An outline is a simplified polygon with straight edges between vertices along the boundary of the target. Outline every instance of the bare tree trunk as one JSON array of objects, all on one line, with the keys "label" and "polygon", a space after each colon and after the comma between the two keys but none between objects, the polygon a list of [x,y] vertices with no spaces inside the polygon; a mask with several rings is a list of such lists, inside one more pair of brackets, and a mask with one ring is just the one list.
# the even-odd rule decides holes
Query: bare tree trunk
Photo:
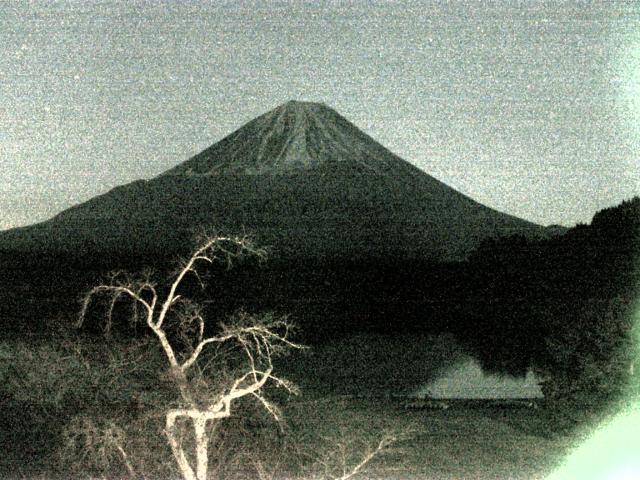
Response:
[{"label": "bare tree trunk", "polygon": [[[174,456],[178,464],[181,474],[185,480],[207,480],[208,468],[208,448],[209,436],[206,431],[207,421],[225,417],[228,416],[227,412],[222,412],[215,414],[207,410],[190,409],[186,410],[173,410],[166,415],[166,433]],[[178,418],[190,418],[193,422],[195,446],[196,471],[190,465],[184,450],[177,437],[176,426],[176,422]]]},{"label": "bare tree trunk", "polygon": [[197,468],[196,472],[197,476],[197,480],[206,480],[208,467],[208,436],[206,432],[206,419],[204,415],[199,417],[194,418],[193,421],[195,431],[196,449],[196,454]]},{"label": "bare tree trunk", "polygon": [[178,416],[172,411],[166,414],[166,434],[175,459],[184,480],[198,480],[191,467],[182,448],[177,439],[176,432],[176,426],[175,424]]}]

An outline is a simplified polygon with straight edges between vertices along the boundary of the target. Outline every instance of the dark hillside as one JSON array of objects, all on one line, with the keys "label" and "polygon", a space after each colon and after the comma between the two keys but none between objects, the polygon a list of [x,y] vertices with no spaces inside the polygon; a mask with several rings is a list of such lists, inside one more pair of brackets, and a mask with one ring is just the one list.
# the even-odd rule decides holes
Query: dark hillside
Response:
[{"label": "dark hillside", "polygon": [[461,307],[460,318],[464,319],[459,335],[481,360],[484,366],[493,371],[519,373],[532,366],[548,379],[545,394],[561,398],[585,398],[601,401],[620,393],[630,379],[633,364],[638,362],[634,342],[633,308],[640,290],[640,198],[637,197],[618,206],[597,212],[590,225],[578,225],[562,236],[547,240],[534,241],[518,236],[487,242],[472,255],[468,266],[474,277],[469,284],[469,301]]}]

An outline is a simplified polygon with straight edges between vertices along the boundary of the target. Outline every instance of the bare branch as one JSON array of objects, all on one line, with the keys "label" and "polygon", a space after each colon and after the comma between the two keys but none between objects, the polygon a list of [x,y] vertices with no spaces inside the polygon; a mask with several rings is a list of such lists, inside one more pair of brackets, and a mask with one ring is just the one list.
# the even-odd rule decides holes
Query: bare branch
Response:
[{"label": "bare branch", "polygon": [[[258,250],[253,247],[249,239],[245,237],[238,237],[216,236],[203,241],[200,246],[196,250],[180,269],[177,274],[175,279],[171,285],[170,290],[165,301],[164,301],[156,322],[156,326],[160,328],[164,322],[167,312],[173,303],[176,296],[176,292],[178,288],[187,274],[191,273],[195,274],[202,286],[203,282],[195,269],[198,262],[205,262],[211,264],[220,258],[219,253],[222,252],[224,258],[229,266],[232,257],[236,257],[246,251],[257,252]],[[223,247],[227,243],[235,245],[238,250],[235,254]]]},{"label": "bare branch", "polygon": [[134,291],[131,287],[123,286],[103,285],[99,285],[88,292],[83,299],[82,307],[77,325],[79,328],[84,321],[89,306],[94,296],[103,293],[109,294],[110,298],[109,308],[107,318],[109,327],[111,322],[111,318],[114,306],[119,297],[123,295],[127,295],[133,300],[142,304],[148,312],[152,314],[153,310],[151,305],[140,296],[139,292]]},{"label": "bare branch", "polygon": [[190,356],[180,366],[180,368],[183,372],[189,369],[197,360],[202,351],[207,344],[214,343],[221,343],[232,338],[232,335],[225,335],[227,336],[215,337],[211,337],[200,341],[195,348]]},{"label": "bare branch", "polygon": [[348,472],[343,472],[342,476],[336,478],[335,480],[346,480],[353,477],[359,473],[365,465],[366,465],[374,458],[382,453],[391,445],[397,441],[396,436],[388,435],[384,435],[376,447],[370,451],[366,453],[363,459]]},{"label": "bare branch", "polygon": [[[251,316],[241,311],[237,315],[232,324],[220,323],[221,335],[204,339],[198,343],[191,354],[181,365],[183,371],[189,369],[197,360],[206,345],[213,343],[221,343],[232,339],[237,341],[244,350],[250,364],[251,369],[255,371],[255,361],[252,351],[253,349],[259,357],[269,361],[274,353],[279,353],[284,350],[282,346],[293,349],[303,349],[302,345],[293,342],[288,339],[292,326],[285,318],[278,318],[274,320],[271,316],[259,317]],[[280,329],[284,333],[277,333]]]},{"label": "bare branch", "polygon": [[271,403],[263,396],[256,392],[251,394],[258,399],[262,404],[267,411],[273,416],[276,421],[280,422],[281,416],[281,412],[279,408],[275,405]]}]

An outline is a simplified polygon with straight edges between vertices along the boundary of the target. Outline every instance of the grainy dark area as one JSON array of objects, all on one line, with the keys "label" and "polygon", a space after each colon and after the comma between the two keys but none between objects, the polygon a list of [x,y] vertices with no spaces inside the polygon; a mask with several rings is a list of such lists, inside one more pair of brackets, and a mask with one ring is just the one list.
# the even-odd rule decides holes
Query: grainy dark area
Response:
[{"label": "grainy dark area", "polygon": [[[195,322],[202,320],[201,335],[222,335],[239,319],[284,317],[296,325],[296,339],[310,347],[273,364],[308,395],[299,401],[269,387],[284,406],[280,430],[255,405],[242,400],[234,414],[211,430],[211,469],[221,478],[256,475],[336,478],[364,467],[372,478],[542,478],[580,438],[581,433],[634,393],[633,301],[639,277],[635,256],[639,245],[640,198],[597,212],[589,226],[543,228],[488,209],[427,176],[384,149],[324,105],[289,103],[253,121],[217,145],[154,180],[126,185],[37,225],[2,233],[2,377],[4,472],[50,476],[85,475],[170,477],[182,475],[173,464],[162,431],[163,410],[175,408],[175,376],[163,366],[162,354],[140,316],[158,294],[192,298],[167,326],[167,336],[188,359]],[[465,358],[475,358],[487,373],[520,378],[532,371],[544,379],[541,399],[406,399]],[[227,212],[232,226],[250,218],[254,238],[273,240],[270,250],[250,248],[247,256],[222,243],[222,258],[193,253],[195,259],[219,258],[203,269],[188,267],[175,292],[162,282],[190,264],[174,260],[189,249],[185,231],[214,229],[215,222],[203,220],[207,208]],[[237,352],[217,349],[198,360],[198,376],[188,379],[206,396],[222,391],[241,366]],[[77,328],[79,297],[106,279],[117,294],[107,308],[84,303],[82,328]],[[249,145],[245,164],[229,160]],[[281,167],[298,154],[307,161]],[[440,241],[429,235],[429,225],[439,229]],[[407,241],[425,234],[424,242]]]},{"label": "grainy dark area", "polygon": [[640,381],[640,164],[640,10],[634,1],[493,2],[422,0],[371,2],[37,1],[0,3],[0,478],[135,480],[578,479],[640,478]]}]

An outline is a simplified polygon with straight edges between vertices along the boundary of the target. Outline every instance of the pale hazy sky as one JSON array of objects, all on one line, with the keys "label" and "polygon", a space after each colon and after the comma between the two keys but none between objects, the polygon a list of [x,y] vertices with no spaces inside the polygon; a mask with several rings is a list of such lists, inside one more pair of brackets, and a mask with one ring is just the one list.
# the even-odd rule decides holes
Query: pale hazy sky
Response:
[{"label": "pale hazy sky", "polygon": [[290,99],[325,102],[400,156],[453,187],[487,205],[542,224],[588,222],[595,211],[640,193],[640,1],[555,1],[295,2],[76,1],[0,1],[0,229],[45,220],[63,209],[135,179],[150,178],[183,161],[264,112]]}]

